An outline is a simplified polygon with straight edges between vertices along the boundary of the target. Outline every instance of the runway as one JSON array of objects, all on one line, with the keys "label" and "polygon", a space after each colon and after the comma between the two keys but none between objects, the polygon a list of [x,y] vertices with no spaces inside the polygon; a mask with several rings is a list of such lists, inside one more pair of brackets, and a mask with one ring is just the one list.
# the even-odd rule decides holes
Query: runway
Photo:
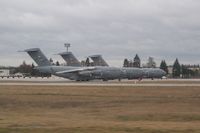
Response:
[{"label": "runway", "polygon": [[102,82],[104,81],[96,81],[82,82],[78,82],[60,78],[51,78],[47,79],[37,78],[30,78],[32,79],[26,78],[28,79],[1,79],[0,82],[0,86],[4,85],[5,86],[128,86],[132,87],[143,86],[157,86],[170,87],[174,86],[177,87],[181,86],[188,87],[196,86],[200,86],[200,79],[192,79],[194,80],[188,79],[177,79],[157,80],[145,80],[141,81],[135,80],[124,80],[120,82],[116,80],[112,81]]},{"label": "runway", "polygon": [[141,87],[139,86],[144,87],[152,86],[165,87],[174,87],[172,86],[177,87],[193,87],[195,86],[200,87],[200,84],[112,84],[114,83],[110,84],[98,84],[82,83],[0,83],[0,87],[1,85],[6,86],[105,86],[112,87],[116,86],[129,87]]}]

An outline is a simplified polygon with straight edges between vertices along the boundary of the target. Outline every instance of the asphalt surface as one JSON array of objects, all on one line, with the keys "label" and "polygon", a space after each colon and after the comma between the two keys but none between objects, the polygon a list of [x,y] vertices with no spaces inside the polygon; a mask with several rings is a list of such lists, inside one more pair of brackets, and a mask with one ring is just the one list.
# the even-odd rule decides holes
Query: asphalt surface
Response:
[{"label": "asphalt surface", "polygon": [[[163,80],[157,79],[153,81],[148,79],[145,79],[144,82],[140,82],[137,80],[130,80],[132,81],[127,80],[123,80],[120,82],[117,80],[105,82],[97,80],[98,81],[82,82],[78,82],[65,79],[61,78],[56,78],[56,77],[54,78],[25,78],[27,79],[21,78],[17,79],[19,78],[0,79],[0,87],[1,85],[24,86],[186,86],[190,87],[195,86],[200,86],[200,79],[167,79]],[[171,82],[169,81],[173,81],[173,83],[168,83],[166,82]],[[191,82],[195,82],[195,84],[193,83]],[[163,81],[165,82],[160,82]],[[177,84],[176,82],[177,80]]]}]

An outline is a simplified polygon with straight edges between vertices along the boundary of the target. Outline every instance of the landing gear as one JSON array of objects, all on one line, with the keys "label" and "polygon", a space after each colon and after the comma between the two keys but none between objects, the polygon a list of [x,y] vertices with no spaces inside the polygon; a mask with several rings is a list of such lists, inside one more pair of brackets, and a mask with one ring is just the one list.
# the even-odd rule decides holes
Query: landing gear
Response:
[{"label": "landing gear", "polygon": [[89,79],[79,79],[75,81],[80,82],[86,82],[87,81],[88,83]]},{"label": "landing gear", "polygon": [[103,81],[109,81],[107,79],[103,79]]},{"label": "landing gear", "polygon": [[142,81],[143,78],[141,76],[138,80],[138,81]]}]

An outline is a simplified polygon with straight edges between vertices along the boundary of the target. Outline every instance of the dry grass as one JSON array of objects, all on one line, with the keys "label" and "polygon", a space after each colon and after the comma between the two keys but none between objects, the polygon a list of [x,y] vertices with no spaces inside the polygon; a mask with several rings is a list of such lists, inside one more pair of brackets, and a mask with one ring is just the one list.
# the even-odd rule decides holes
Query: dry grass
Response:
[{"label": "dry grass", "polygon": [[196,133],[200,133],[200,87],[66,87],[58,86],[60,87],[44,86],[0,86],[0,133],[70,133],[130,133],[128,132],[143,133],[188,133],[192,132]]}]

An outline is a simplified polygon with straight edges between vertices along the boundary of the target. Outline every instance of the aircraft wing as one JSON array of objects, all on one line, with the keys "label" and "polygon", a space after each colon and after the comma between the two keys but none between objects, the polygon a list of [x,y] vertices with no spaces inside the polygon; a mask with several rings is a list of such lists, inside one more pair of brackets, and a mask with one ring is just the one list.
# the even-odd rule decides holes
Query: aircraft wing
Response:
[{"label": "aircraft wing", "polygon": [[61,74],[72,73],[80,72],[90,70],[94,70],[96,68],[94,67],[90,67],[86,68],[80,68],[68,70],[56,72],[57,74]]}]

